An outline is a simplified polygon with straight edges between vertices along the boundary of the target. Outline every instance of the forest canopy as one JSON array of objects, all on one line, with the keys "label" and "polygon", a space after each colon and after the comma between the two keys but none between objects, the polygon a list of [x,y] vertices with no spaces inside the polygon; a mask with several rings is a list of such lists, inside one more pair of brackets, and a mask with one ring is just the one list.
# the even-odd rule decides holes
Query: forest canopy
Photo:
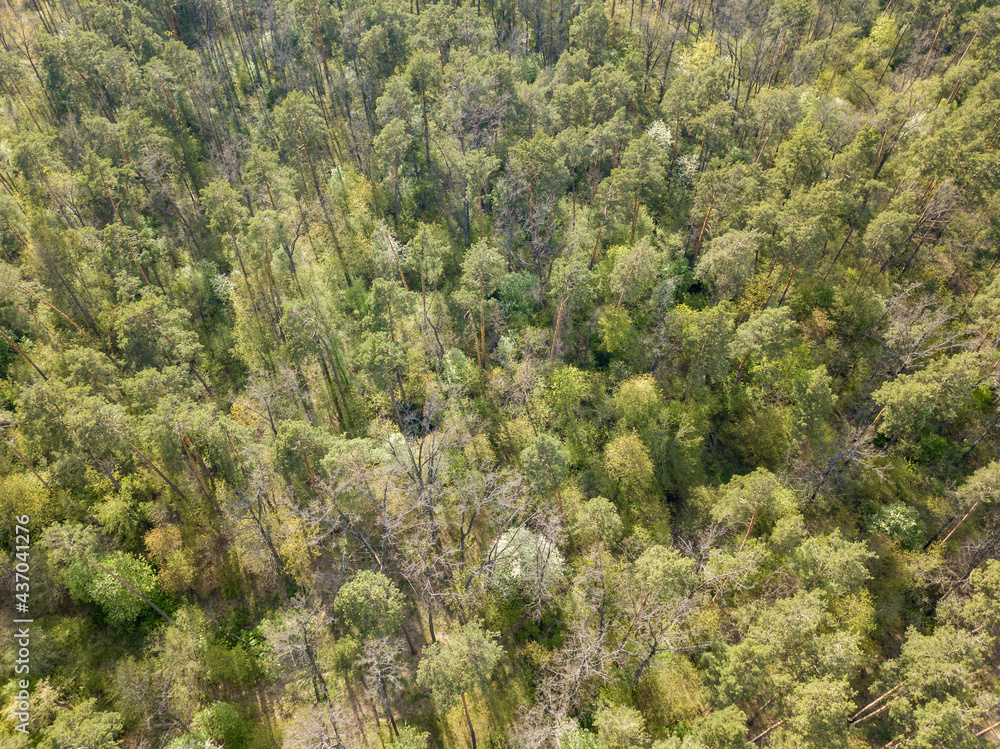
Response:
[{"label": "forest canopy", "polygon": [[[0,749],[180,749],[519,747],[526,749],[973,748],[1000,742],[1000,148],[1000,9],[994,2],[919,0],[7,0],[0,10],[0,574],[3,595]],[[30,674],[17,670],[16,618],[31,615]],[[30,680],[30,721],[19,706]]]}]

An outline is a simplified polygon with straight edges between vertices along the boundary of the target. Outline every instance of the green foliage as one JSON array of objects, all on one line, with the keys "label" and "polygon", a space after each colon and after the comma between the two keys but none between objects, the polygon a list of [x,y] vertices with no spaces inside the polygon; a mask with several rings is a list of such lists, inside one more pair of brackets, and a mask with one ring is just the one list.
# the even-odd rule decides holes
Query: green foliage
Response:
[{"label": "green foliage", "polygon": [[393,737],[390,745],[396,749],[426,749],[428,744],[429,733],[420,731],[412,726],[406,725],[399,726],[399,735]]},{"label": "green foliage", "polygon": [[66,584],[72,596],[82,603],[93,604],[100,608],[109,623],[119,628],[126,628],[141,617],[156,613],[150,606],[124,584],[122,580],[148,599],[162,605],[159,580],[150,566],[145,562],[126,552],[114,552],[100,557],[101,562],[95,562],[88,556],[73,561],[64,571]]},{"label": "green foliage", "polygon": [[722,709],[711,712],[696,723],[692,732],[682,739],[675,739],[655,744],[656,749],[700,749],[710,747],[717,747],[717,749],[745,749],[748,745],[748,737],[745,714],[735,706],[731,705]]},{"label": "green foliage", "polygon": [[124,544],[131,548],[138,548],[141,536],[148,530],[150,524],[148,499],[149,489],[145,482],[138,481],[136,477],[126,477],[120,483],[121,489],[108,494],[105,500],[94,507],[94,515],[106,533],[114,534]]},{"label": "green foliage", "polygon": [[[106,572],[99,570],[91,577],[83,594],[82,598],[98,605],[104,612],[111,623],[117,626],[126,626],[142,616],[152,613],[150,607],[131,590]],[[103,565],[112,573],[126,582],[145,597],[155,601],[159,597],[159,581],[152,569],[147,563],[123,552],[115,552],[103,559]]]},{"label": "green foliage", "polygon": [[637,498],[653,487],[654,469],[649,450],[636,433],[632,432],[616,438],[607,445],[604,455],[604,466],[612,482],[616,496],[620,494],[625,500]]},{"label": "green foliage", "polygon": [[429,689],[441,711],[445,712],[457,703],[463,694],[486,682],[492,674],[503,653],[503,648],[496,642],[497,634],[482,629],[481,622],[471,621],[465,625],[446,642],[435,643],[426,648],[417,669],[417,682],[422,686]]},{"label": "green foliage", "polygon": [[560,744],[567,749],[601,749],[601,744],[596,734],[578,726],[575,726],[563,734],[560,738]]},{"label": "green foliage", "polygon": [[96,706],[96,700],[91,698],[75,705],[73,710],[63,710],[58,713],[53,723],[43,731],[39,745],[48,749],[59,749],[66,746],[84,746],[96,749],[118,749],[121,745],[119,741],[123,733],[123,721],[118,713],[101,711]]},{"label": "green foliage", "polygon": [[678,327],[681,355],[686,363],[688,382],[699,386],[720,380],[728,368],[727,350],[732,336],[733,315],[724,304],[702,310],[695,310],[685,305],[679,305],[671,313]]},{"label": "green foliage", "polygon": [[922,370],[911,375],[903,375],[885,384],[873,394],[874,400],[886,409],[878,428],[880,434],[891,438],[910,430],[918,432],[927,426],[948,418],[970,398],[979,373],[979,360],[973,352],[966,352],[934,363]]},{"label": "green foliage", "polygon": [[753,523],[757,528],[772,529],[780,519],[795,513],[795,505],[792,492],[782,486],[776,477],[766,470],[758,469],[750,475],[733,477],[722,490],[718,502],[712,507],[712,515],[717,520],[733,524],[739,527]]},{"label": "green foliage", "polygon": [[323,460],[336,444],[336,439],[326,431],[315,427],[308,423],[296,421],[284,421],[279,427],[274,446],[275,460],[275,468],[289,484],[302,487],[311,487],[324,478],[322,471]]},{"label": "green foliage", "polygon": [[866,525],[871,532],[882,533],[898,543],[902,548],[910,550],[918,548],[923,541],[923,525],[918,510],[902,502],[895,502],[891,504],[874,506],[869,512],[866,518]]},{"label": "green foliage", "polygon": [[624,531],[623,524],[613,503],[604,497],[597,497],[581,503],[570,525],[574,539],[583,547],[598,541],[608,548],[613,548],[622,538]]},{"label": "green foliage", "polygon": [[831,386],[831,380],[824,365],[805,373],[789,382],[791,406],[789,415],[792,435],[799,441],[818,441],[827,433],[826,425],[836,405],[836,399]]},{"label": "green foliage", "polygon": [[538,278],[526,271],[521,271],[507,276],[501,283],[497,294],[500,306],[505,314],[520,313],[527,315],[537,311]]},{"label": "green foliage", "polygon": [[541,434],[531,441],[521,452],[520,457],[522,466],[526,476],[540,491],[549,492],[558,488],[565,478],[567,467],[567,456],[559,440],[551,435]]},{"label": "green foliage", "polygon": [[795,690],[793,714],[776,745],[781,746],[797,746],[834,747],[843,746],[849,731],[848,718],[854,710],[854,693],[846,682],[830,679],[817,679],[798,686]]},{"label": "green foliage", "polygon": [[995,503],[1000,496],[1000,462],[994,461],[975,471],[958,489],[956,493],[961,507],[971,507],[976,501],[989,504]]},{"label": "green foliage", "polygon": [[970,739],[970,732],[960,730],[961,699],[969,694],[972,687],[972,674],[980,667],[982,656],[982,644],[966,632],[945,625],[937,627],[931,634],[923,635],[912,629],[908,631],[899,657],[886,664],[886,676],[901,687],[901,695],[890,703],[889,714],[895,725],[916,725],[914,745],[928,747],[939,741],[947,741],[957,746],[976,746],[977,742]]},{"label": "green foliage", "polygon": [[576,436],[581,432],[580,422],[585,421],[589,411],[586,406],[595,396],[594,378],[591,374],[572,366],[563,366],[554,370],[549,377],[549,386],[545,394],[545,402],[550,407],[557,422],[565,433]]},{"label": "green foliage", "polygon": [[644,239],[632,248],[614,248],[609,252],[609,256],[614,256],[614,264],[609,275],[609,285],[612,293],[617,295],[619,305],[623,304],[633,305],[648,297],[656,283],[661,272],[662,258],[654,249],[648,239]]},{"label": "green foliage", "polygon": [[82,562],[89,555],[96,552],[99,547],[99,538],[92,527],[72,522],[65,523],[54,523],[47,528],[43,534],[41,548],[45,551],[50,566],[56,569],[64,569]]},{"label": "green foliage", "polygon": [[762,238],[757,231],[732,230],[713,239],[707,244],[698,261],[695,271],[696,276],[710,281],[721,299],[730,300],[740,295],[744,287],[753,276],[755,263]]},{"label": "green foliage", "polygon": [[381,573],[368,570],[361,570],[348,582],[341,586],[334,602],[334,612],[346,628],[362,638],[374,638],[387,636],[396,632],[404,614],[404,598],[391,580]]},{"label": "green foliage", "polygon": [[653,377],[646,375],[626,380],[617,387],[611,402],[614,414],[618,422],[624,430],[635,430],[641,433],[654,426],[655,422],[660,416],[665,404],[661,391]]},{"label": "green foliage", "polygon": [[674,549],[658,545],[654,545],[645,550],[633,563],[632,576],[639,590],[644,591],[653,598],[662,598],[666,600],[682,595],[692,586],[695,565],[692,560]]},{"label": "green foliage", "polygon": [[[383,740],[402,747],[455,744],[456,700],[466,694],[469,728],[494,745],[610,747],[963,747],[988,743],[996,690],[998,487],[996,374],[1000,19],[991,3],[676,3],[404,2],[289,2],[205,7],[143,2],[7,3],[0,11],[0,407],[1,574],[16,585],[19,565],[31,566],[33,743],[43,747],[108,746],[179,746],[356,745],[369,729],[346,717],[364,691]],[[512,659],[482,627],[480,617],[502,631]],[[167,609],[175,625],[158,619],[142,596]],[[163,593],[190,601],[174,610]]]},{"label": "green foliage", "polygon": [[222,701],[217,701],[198,712],[191,723],[196,731],[204,735],[210,740],[221,746],[234,749],[241,749],[247,746],[248,725],[240,715],[235,706],[230,703]]},{"label": "green foliage", "polygon": [[998,632],[997,627],[1000,622],[1000,609],[997,604],[1000,600],[1000,560],[988,560],[983,567],[975,570],[969,575],[969,582],[972,588],[972,595],[960,602],[949,602],[943,608],[944,620],[974,627],[983,627],[991,633],[995,642]]},{"label": "green foliage", "polygon": [[16,516],[26,514],[36,523],[38,528],[47,527],[54,518],[59,505],[37,478],[28,472],[12,472],[0,477],[0,517],[6,520],[6,530],[0,532],[0,537],[9,543],[13,529],[17,524],[14,520]]},{"label": "green foliage", "polygon": [[807,588],[819,587],[834,597],[841,597],[857,592],[870,576],[865,564],[874,556],[862,543],[854,543],[844,540],[837,529],[832,534],[825,536],[816,536],[807,540],[796,549],[792,556],[796,573]]},{"label": "green foliage", "polygon": [[645,744],[648,740],[645,731],[645,720],[637,710],[626,705],[615,705],[605,704],[598,709],[594,717],[594,723],[597,728],[599,746],[603,749],[627,749]]},{"label": "green foliage", "polygon": [[343,637],[338,638],[330,650],[329,655],[333,668],[341,673],[348,674],[354,669],[362,651],[362,645],[353,637],[348,635]]},{"label": "green foliage", "polygon": [[530,600],[544,601],[552,599],[562,583],[565,572],[563,557],[553,544],[524,527],[509,531],[501,536],[496,545],[501,560],[496,573],[496,583],[507,595],[524,596]]},{"label": "green foliage", "polygon": [[634,338],[632,324],[628,312],[624,309],[620,308],[606,312],[599,321],[599,329],[601,336],[603,350],[610,354],[624,354],[628,349]]},{"label": "green foliage", "polygon": [[444,263],[449,252],[449,248],[439,232],[432,227],[425,224],[421,224],[407,249],[404,268],[413,272],[420,278],[421,288],[436,286],[444,270]]},{"label": "green foliage", "polygon": [[455,385],[469,382],[470,379],[474,377],[474,363],[460,351],[456,349],[449,349],[444,356],[444,367],[443,378],[448,384]]}]

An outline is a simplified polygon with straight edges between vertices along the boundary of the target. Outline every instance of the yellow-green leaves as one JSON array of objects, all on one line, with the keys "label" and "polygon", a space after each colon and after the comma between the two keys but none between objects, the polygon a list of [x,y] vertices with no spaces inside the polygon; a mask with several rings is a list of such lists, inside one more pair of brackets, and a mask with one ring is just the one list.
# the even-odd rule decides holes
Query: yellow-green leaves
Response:
[{"label": "yellow-green leaves", "polygon": [[452,634],[447,641],[438,642],[426,648],[417,670],[417,683],[429,689],[442,712],[447,711],[458,702],[465,693],[486,682],[492,674],[503,653],[503,648],[496,642],[498,634],[483,629],[480,621],[471,621],[460,630]]},{"label": "yellow-green leaves", "polygon": [[654,481],[654,469],[649,450],[636,433],[632,432],[616,438],[607,445],[604,454],[604,465],[617,491],[623,500],[637,499],[644,494],[652,490]]},{"label": "yellow-green leaves", "polygon": [[889,437],[897,436],[907,430],[918,431],[930,422],[938,422],[953,415],[955,411],[970,399],[981,372],[979,357],[973,352],[963,352],[945,359],[938,359],[925,368],[912,374],[903,374],[879,388],[873,395],[874,400],[885,408],[878,426],[879,433]]},{"label": "yellow-green leaves", "polygon": [[382,637],[394,634],[403,618],[404,608],[404,600],[401,593],[386,576],[379,572],[360,570],[353,579],[341,587],[334,602],[334,611],[347,629],[363,639]]},{"label": "yellow-green leaves", "polygon": [[736,529],[746,528],[746,534],[750,532],[749,526],[755,525],[760,529],[770,530],[778,519],[796,512],[796,508],[793,493],[784,487],[772,473],[761,468],[748,475],[734,477],[722,489],[720,498],[712,508],[712,516],[718,521],[733,525]]}]

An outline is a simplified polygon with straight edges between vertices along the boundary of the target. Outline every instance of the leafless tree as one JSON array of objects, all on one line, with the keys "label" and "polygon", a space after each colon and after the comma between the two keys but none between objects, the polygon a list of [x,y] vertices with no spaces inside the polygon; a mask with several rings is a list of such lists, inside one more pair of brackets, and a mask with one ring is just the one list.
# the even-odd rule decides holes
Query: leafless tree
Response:
[{"label": "leafless tree", "polygon": [[286,604],[275,619],[266,623],[262,629],[276,659],[284,669],[287,681],[293,681],[302,677],[303,673],[310,678],[317,702],[327,707],[324,719],[332,729],[335,742],[330,745],[342,749],[347,749],[340,738],[335,707],[327,682],[318,661],[318,650],[330,618],[318,601],[300,593]]},{"label": "leafless tree", "polygon": [[502,539],[505,532],[525,522],[530,515],[530,491],[521,476],[510,471],[484,472],[469,471],[459,478],[447,494],[447,504],[444,520],[447,525],[449,542],[453,548],[455,589],[459,601],[473,590],[473,585],[477,580],[487,584],[492,580],[499,565],[514,552]]},{"label": "leafless tree", "polygon": [[363,656],[359,665],[366,670],[368,679],[367,688],[372,699],[380,702],[389,720],[395,735],[400,736],[391,707],[391,696],[398,688],[402,681],[402,670],[398,662],[399,642],[393,638],[379,638],[365,643]]},{"label": "leafless tree", "polygon": [[730,530],[726,525],[717,522],[713,522],[699,530],[694,537],[684,536],[676,538],[676,545],[679,551],[695,560],[697,572],[701,572],[704,568],[710,557],[718,545],[719,540],[723,538]]},{"label": "leafless tree", "polygon": [[901,287],[887,302],[886,313],[888,320],[886,329],[883,335],[884,349],[887,360],[885,367],[890,377],[915,369],[943,354],[952,351],[961,345],[962,331],[951,325],[952,317],[946,307],[936,303],[930,294],[917,295],[917,284],[910,284]]},{"label": "leafless tree", "polygon": [[341,736],[341,730],[338,726],[346,723],[337,710],[333,710],[336,720],[331,719],[331,711],[328,706],[310,705],[296,713],[294,721],[295,730],[289,732],[283,743],[284,749],[343,749],[347,745]]},{"label": "leafless tree", "polygon": [[596,552],[593,561],[575,580],[571,594],[575,611],[568,617],[569,627],[565,643],[544,668],[536,688],[537,699],[516,724],[511,734],[518,745],[526,747],[553,747],[560,729],[570,714],[595,695],[600,684],[611,681],[613,669],[623,652],[622,646],[611,637],[618,604],[617,588],[622,569],[607,552]]},{"label": "leafless tree", "polygon": [[804,493],[809,492],[808,501],[813,502],[824,488],[833,489],[840,485],[853,469],[861,468],[874,472],[877,476],[882,476],[882,468],[875,462],[878,452],[873,443],[877,426],[873,423],[862,427],[850,427],[827,453],[821,464],[813,469],[807,469],[800,473]]}]

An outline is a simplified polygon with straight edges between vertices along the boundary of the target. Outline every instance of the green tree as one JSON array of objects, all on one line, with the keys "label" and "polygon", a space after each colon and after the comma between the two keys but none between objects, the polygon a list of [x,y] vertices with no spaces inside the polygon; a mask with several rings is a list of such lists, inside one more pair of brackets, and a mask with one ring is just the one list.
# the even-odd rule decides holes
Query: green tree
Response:
[{"label": "green tree", "polygon": [[[916,746],[929,747],[940,741],[959,747],[980,745],[978,740],[966,727],[969,718],[978,711],[974,706],[976,676],[983,663],[983,643],[968,632],[946,625],[939,625],[931,633],[924,635],[911,628],[907,633],[899,656],[885,663],[881,685],[891,691],[882,699],[889,698],[885,706],[894,730]],[[872,707],[867,707],[855,721],[860,722],[871,717]]]},{"label": "green tree", "polygon": [[539,300],[540,305],[548,288],[553,265],[563,252],[562,222],[559,213],[559,203],[569,177],[564,158],[560,155],[555,139],[544,133],[538,133],[531,139],[518,142],[510,149],[506,169],[495,187],[493,200],[496,216],[495,231],[505,246],[510,264],[515,268],[525,267],[531,270],[540,281]]},{"label": "green tree", "polygon": [[384,637],[394,633],[398,629],[404,614],[405,601],[401,593],[383,573],[367,570],[361,570],[348,582],[341,586],[334,602],[334,612],[347,628],[362,639]]},{"label": "green tree", "polygon": [[549,356],[550,361],[554,360],[560,341],[563,336],[563,327],[569,328],[574,314],[591,303],[595,295],[595,280],[593,271],[584,263],[581,256],[561,258],[557,261],[551,271],[549,295],[556,307],[556,311],[553,327],[553,336]]},{"label": "green tree", "polygon": [[682,650],[688,640],[683,626],[697,613],[698,605],[693,595],[698,586],[694,560],[669,547],[654,545],[646,549],[634,562],[629,572],[629,587],[625,607],[630,620],[625,637],[631,634],[633,643],[626,643],[634,657],[633,681],[636,685],[661,652]]},{"label": "green tree", "polygon": [[663,258],[656,252],[647,238],[643,238],[638,244],[627,250],[616,252],[614,265],[609,276],[609,285],[613,293],[617,294],[616,306],[620,307],[623,303],[632,305],[647,297],[659,279]]},{"label": "green tree", "polygon": [[[838,628],[819,595],[801,591],[760,611],[749,625],[741,642],[707,654],[702,662],[706,668],[705,694],[718,707],[736,706],[745,714],[760,716],[763,724],[775,732],[772,741],[783,741],[783,736],[795,740],[795,723],[820,734],[827,729],[832,730],[834,740],[845,728],[852,708],[847,680],[861,662],[858,636]],[[808,732],[804,738],[809,741],[812,737]],[[801,710],[801,717],[791,717]]]},{"label": "green tree", "polygon": [[[143,616],[153,612],[143,597],[156,601],[161,598],[158,578],[147,563],[123,552],[115,552],[102,559],[102,567],[107,569],[91,569],[84,579],[70,578],[70,589],[74,596],[85,602],[92,602],[101,608],[111,623],[123,628]],[[126,581],[131,589],[121,582]]]},{"label": "green tree", "polygon": [[775,160],[774,172],[780,181],[779,185],[785,189],[787,194],[796,186],[810,186],[821,177],[823,169],[832,156],[819,123],[808,117],[802,120],[792,131],[787,139],[782,142]]},{"label": "green tree", "polygon": [[628,749],[632,747],[645,744],[648,740],[645,728],[645,721],[640,712],[626,705],[618,705],[604,704],[595,712],[594,723],[598,730],[598,739],[602,749]]},{"label": "green tree", "polygon": [[620,436],[609,442],[604,451],[604,466],[615,489],[613,499],[619,499],[627,503],[638,498],[653,488],[654,469],[649,450],[635,432]]},{"label": "green tree", "polygon": [[404,168],[406,164],[406,156],[412,146],[412,138],[404,121],[399,118],[394,118],[383,127],[373,140],[373,149],[385,176],[384,181],[391,183],[394,226],[398,229],[404,199],[409,196],[405,186],[406,182]]},{"label": "green tree", "polygon": [[874,556],[863,543],[849,542],[843,538],[837,529],[832,534],[812,537],[803,542],[792,554],[794,568],[801,581],[808,589],[819,588],[824,590],[834,597],[843,597],[857,592],[870,577],[866,565]]},{"label": "green tree", "polygon": [[124,552],[102,553],[96,533],[90,528],[76,523],[52,524],[45,532],[43,543],[58,579],[64,581],[72,596],[80,602],[98,606],[112,625],[124,629],[143,616],[154,612],[167,617],[155,604],[163,602],[158,578],[148,563]]},{"label": "green tree", "polygon": [[746,749],[748,735],[746,723],[746,716],[737,706],[731,705],[710,713],[695,724],[693,734],[706,747],[715,746],[719,749]]},{"label": "green tree", "polygon": [[836,397],[833,393],[832,379],[828,374],[825,366],[820,366],[813,370],[804,372],[789,381],[791,405],[789,416],[792,435],[798,440],[805,443],[807,452],[810,444],[815,441],[819,442],[827,432],[827,425],[836,404]]},{"label": "green tree", "polygon": [[729,352],[732,357],[740,360],[738,378],[742,373],[751,356],[755,355],[760,358],[775,360],[780,358],[795,340],[796,326],[792,311],[785,307],[771,307],[751,314],[749,318],[738,327],[729,348]]},{"label": "green tree", "polygon": [[[431,325],[428,317],[427,298],[428,286],[436,286],[444,271],[444,264],[450,249],[441,232],[426,224],[420,224],[414,237],[408,245],[404,268],[416,272],[420,280],[422,311],[425,331]],[[441,355],[445,354],[435,328],[434,333],[439,345]]]},{"label": "green tree", "polygon": [[302,421],[289,419],[281,422],[274,440],[274,457],[276,470],[290,485],[307,489],[314,487],[326,477],[323,468],[323,460],[337,444],[337,439],[324,430]]},{"label": "green tree", "polygon": [[968,401],[979,378],[980,364],[975,352],[963,352],[948,358],[936,360],[924,369],[912,374],[903,374],[881,386],[871,397],[884,408],[878,426],[879,433],[894,440],[904,433],[910,431],[920,432],[932,419],[937,422],[950,418],[961,405]]},{"label": "green tree", "polygon": [[570,525],[572,534],[576,542],[582,546],[586,546],[595,542],[599,542],[607,548],[614,548],[623,536],[624,528],[616,508],[610,500],[602,497],[597,497],[581,503]]},{"label": "green tree", "polygon": [[425,162],[430,167],[430,123],[428,98],[441,83],[441,68],[439,60],[432,54],[428,52],[416,52],[409,60],[407,70],[411,86],[420,98],[425,146]]},{"label": "green tree", "polygon": [[134,723],[144,722],[150,729],[163,733],[189,729],[192,720],[205,701],[217,698],[210,692],[219,688],[219,684],[207,680],[207,652],[213,639],[206,616],[196,607],[185,606],[176,613],[175,624],[158,628],[150,639],[148,652],[140,658],[130,655],[121,659],[115,664],[112,683],[113,693],[128,720]]},{"label": "green tree", "polygon": [[233,704],[222,701],[217,701],[198,712],[192,723],[194,729],[205,736],[210,740],[228,748],[239,749],[247,745],[248,726]]},{"label": "green tree", "polygon": [[956,515],[961,512],[962,516],[956,524],[950,528],[942,543],[947,542],[951,537],[965,522],[981,504],[994,505],[1000,495],[1000,462],[994,461],[976,470],[962,485],[958,487],[954,494]]},{"label": "green tree", "polygon": [[782,518],[797,513],[793,492],[784,487],[773,474],[763,469],[758,469],[751,474],[732,478],[722,489],[718,500],[712,509],[712,515],[716,520],[731,524],[738,528],[747,525],[744,537],[748,538],[755,525],[766,532],[773,528],[775,523]]},{"label": "green tree", "polygon": [[120,714],[115,712],[105,712],[97,709],[97,699],[91,698],[75,705],[73,710],[63,710],[58,713],[53,723],[43,730],[39,746],[49,749],[60,749],[67,746],[84,746],[96,749],[118,749],[121,745],[119,741],[124,731],[124,725]]},{"label": "green tree", "polygon": [[694,385],[702,386],[720,380],[729,369],[727,348],[732,338],[734,316],[726,305],[721,304],[701,311],[694,310],[684,305],[679,305],[668,313],[669,323],[676,325],[674,329],[687,377],[687,382],[682,400],[686,399]]},{"label": "green tree", "polygon": [[654,427],[666,406],[661,390],[655,379],[649,375],[641,375],[627,380],[618,385],[611,400],[612,411],[617,421],[619,428],[625,431],[634,430],[642,434]]},{"label": "green tree", "polygon": [[469,712],[466,697],[467,692],[486,683],[490,678],[503,653],[503,649],[496,641],[496,634],[483,629],[479,622],[471,621],[446,642],[435,643],[425,650],[417,669],[417,683],[429,689],[441,711],[447,711],[461,700],[473,746],[476,747],[476,737]]},{"label": "green tree", "polygon": [[560,441],[555,437],[545,434],[540,434],[528,444],[520,453],[521,464],[528,479],[537,489],[543,492],[549,492],[556,491],[561,506],[562,502],[560,487],[566,476],[568,457]]},{"label": "green tree", "polygon": [[473,323],[473,329],[476,346],[477,361],[481,369],[485,367],[487,355],[486,334],[488,323],[492,328],[498,324],[499,306],[492,297],[507,275],[507,267],[502,255],[488,242],[481,240],[467,250],[464,258],[461,288],[455,295],[456,300],[467,309]]},{"label": "green tree", "polygon": [[739,295],[756,271],[762,237],[759,231],[733,229],[712,238],[706,245],[697,262],[695,273],[699,278],[704,278],[712,283],[720,300],[731,300]]},{"label": "green tree", "polygon": [[610,25],[602,4],[597,2],[589,2],[573,20],[570,26],[570,49],[583,49],[587,55],[587,66],[595,66],[601,63],[608,50],[607,40],[609,35]]},{"label": "green tree", "polygon": [[849,734],[849,722],[844,718],[854,711],[853,691],[845,680],[815,679],[794,687],[791,714],[775,742],[775,746],[788,747],[805,745],[832,749],[843,746]]},{"label": "green tree", "polygon": [[395,749],[427,749],[429,737],[429,733],[420,731],[412,726],[405,725],[399,730],[399,734],[393,738],[391,745]]}]

